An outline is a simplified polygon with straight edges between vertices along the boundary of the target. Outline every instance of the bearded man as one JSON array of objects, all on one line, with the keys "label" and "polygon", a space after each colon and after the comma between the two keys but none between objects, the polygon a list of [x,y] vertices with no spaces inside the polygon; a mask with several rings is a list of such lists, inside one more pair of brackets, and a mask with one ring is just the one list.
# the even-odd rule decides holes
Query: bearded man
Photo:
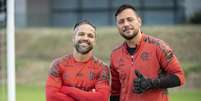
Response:
[{"label": "bearded man", "polygon": [[109,81],[109,73],[108,66],[104,64],[101,60],[96,58],[93,54],[93,48],[95,44],[96,34],[96,30],[95,26],[88,21],[87,20],[83,20],[74,25],[74,33],[73,40],[74,48],[73,53],[54,60],[51,66],[50,67],[48,78],[46,84],[46,101],[108,101],[109,96],[110,92]]}]

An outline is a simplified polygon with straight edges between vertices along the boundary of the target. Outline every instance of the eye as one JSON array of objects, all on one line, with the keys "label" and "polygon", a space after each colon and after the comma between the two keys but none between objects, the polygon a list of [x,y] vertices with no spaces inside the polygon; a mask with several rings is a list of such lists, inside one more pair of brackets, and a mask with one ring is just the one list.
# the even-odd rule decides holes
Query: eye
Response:
[{"label": "eye", "polygon": [[134,21],[134,18],[130,17],[129,17],[126,19],[130,22]]},{"label": "eye", "polygon": [[88,35],[89,38],[94,38],[94,34],[90,33]]},{"label": "eye", "polygon": [[86,34],[84,32],[80,32],[79,31],[78,36],[84,36]]},{"label": "eye", "polygon": [[118,24],[123,24],[124,22],[123,18],[122,20],[121,18],[118,22]]}]

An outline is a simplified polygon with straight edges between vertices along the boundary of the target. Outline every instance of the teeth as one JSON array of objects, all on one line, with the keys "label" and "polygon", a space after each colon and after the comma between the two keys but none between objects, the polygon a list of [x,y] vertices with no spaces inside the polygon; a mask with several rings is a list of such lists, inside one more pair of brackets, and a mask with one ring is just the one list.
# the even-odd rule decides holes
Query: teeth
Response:
[{"label": "teeth", "polygon": [[85,46],[89,45],[88,44],[84,42],[82,43],[80,43],[80,45]]},{"label": "teeth", "polygon": [[126,30],[125,32],[130,32],[130,30]]},{"label": "teeth", "polygon": [[124,32],[126,32],[131,30],[133,29],[125,29]]}]

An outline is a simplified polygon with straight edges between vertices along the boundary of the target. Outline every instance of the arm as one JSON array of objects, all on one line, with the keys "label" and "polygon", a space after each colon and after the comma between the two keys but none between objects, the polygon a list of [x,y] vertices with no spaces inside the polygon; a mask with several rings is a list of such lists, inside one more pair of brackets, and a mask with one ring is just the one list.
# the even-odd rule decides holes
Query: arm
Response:
[{"label": "arm", "polygon": [[162,71],[165,71],[166,73],[167,74],[159,75],[159,77],[155,79],[151,79],[143,76],[140,72],[136,70],[135,72],[137,77],[138,78],[134,80],[134,92],[139,93],[141,93],[149,89],[156,88],[160,88],[164,89],[174,87],[179,86],[184,84],[184,73],[178,61],[170,48],[163,42],[161,42],[159,46],[157,48],[157,57],[161,66]]},{"label": "arm", "polygon": [[170,87],[166,86],[168,87],[162,85],[158,85],[162,88],[167,88],[179,86],[184,84],[185,81],[184,72],[181,67],[179,62],[176,57],[171,48],[162,41],[161,43],[160,41],[160,45],[157,49],[157,54],[159,62],[162,68],[162,70],[166,72],[166,74],[161,76],[162,77],[158,77],[160,78],[160,82],[167,85],[170,85]]},{"label": "arm", "polygon": [[111,89],[111,93],[112,93],[110,97],[110,101],[119,101],[120,95],[121,83],[120,85],[119,75],[115,68],[114,67],[112,60],[111,59],[110,67],[112,78]]},{"label": "arm", "polygon": [[160,88],[164,89],[174,87],[179,85],[180,83],[178,77],[174,75],[166,75],[155,79],[151,79],[146,77],[137,70],[135,70],[135,73],[137,77],[134,81],[134,92],[136,93],[140,93],[138,94],[142,93],[147,90],[155,88]]},{"label": "arm", "polygon": [[109,93],[109,72],[108,67],[104,67],[104,69],[102,70],[100,75],[95,85],[95,91],[92,91],[90,92],[78,89],[79,88],[71,87],[63,86],[61,90],[61,91],[67,95],[68,95],[74,98],[79,101],[95,101],[93,100],[100,101],[108,101]]},{"label": "arm", "polygon": [[48,80],[47,78],[46,85],[46,101],[76,101],[71,97],[66,95],[61,92],[60,91],[60,90],[62,83],[58,67],[57,61],[55,61],[52,65],[49,71]]}]

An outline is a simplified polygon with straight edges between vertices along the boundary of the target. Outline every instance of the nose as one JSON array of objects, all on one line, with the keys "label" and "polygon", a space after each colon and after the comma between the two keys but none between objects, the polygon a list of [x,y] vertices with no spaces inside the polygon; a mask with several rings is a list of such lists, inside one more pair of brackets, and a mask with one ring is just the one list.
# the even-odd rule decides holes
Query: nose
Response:
[{"label": "nose", "polygon": [[124,22],[124,26],[128,26],[129,24],[129,23],[126,19]]},{"label": "nose", "polygon": [[84,40],[88,40],[88,37],[86,33],[82,38]]}]

